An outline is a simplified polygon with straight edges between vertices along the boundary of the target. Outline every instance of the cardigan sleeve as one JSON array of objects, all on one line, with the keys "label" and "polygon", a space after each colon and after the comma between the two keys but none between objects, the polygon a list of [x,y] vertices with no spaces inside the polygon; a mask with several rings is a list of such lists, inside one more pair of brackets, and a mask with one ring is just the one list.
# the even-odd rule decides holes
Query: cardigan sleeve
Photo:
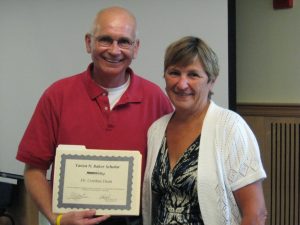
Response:
[{"label": "cardigan sleeve", "polygon": [[245,121],[237,114],[233,112],[225,109],[220,118],[218,132],[219,130],[219,135],[218,135],[223,155],[223,161],[225,169],[225,175],[230,186],[232,191],[234,191],[249,184],[266,177],[266,174],[263,167],[260,155],[260,151],[255,135]]}]

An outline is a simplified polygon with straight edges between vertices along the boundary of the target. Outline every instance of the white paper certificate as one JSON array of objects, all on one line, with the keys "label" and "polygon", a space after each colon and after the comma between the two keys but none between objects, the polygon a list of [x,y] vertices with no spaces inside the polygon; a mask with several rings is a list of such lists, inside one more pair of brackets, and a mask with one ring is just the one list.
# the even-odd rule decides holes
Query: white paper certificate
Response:
[{"label": "white paper certificate", "polygon": [[63,213],[71,211],[76,211],[88,209],[97,209],[97,215],[139,215],[140,205],[141,164],[141,155],[139,151],[113,150],[103,150],[87,149],[83,146],[76,146],[60,145],[57,149],[55,160],[53,194],[53,211],[56,213]]}]

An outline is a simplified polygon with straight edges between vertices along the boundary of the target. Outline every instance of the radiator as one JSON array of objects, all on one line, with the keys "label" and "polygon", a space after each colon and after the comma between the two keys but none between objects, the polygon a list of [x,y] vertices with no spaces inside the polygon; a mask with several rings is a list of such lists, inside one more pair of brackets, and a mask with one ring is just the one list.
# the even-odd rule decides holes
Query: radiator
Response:
[{"label": "radiator", "polygon": [[270,205],[269,206],[269,216],[268,220],[270,225],[300,225],[300,194],[299,196],[300,188],[299,180],[300,174],[300,131],[300,122],[289,121],[283,118],[279,119],[277,119],[266,121],[265,128],[267,128],[267,142],[270,143],[265,145],[271,150],[267,151],[270,155],[266,158],[269,158],[269,169],[268,174],[270,193],[268,192]]}]

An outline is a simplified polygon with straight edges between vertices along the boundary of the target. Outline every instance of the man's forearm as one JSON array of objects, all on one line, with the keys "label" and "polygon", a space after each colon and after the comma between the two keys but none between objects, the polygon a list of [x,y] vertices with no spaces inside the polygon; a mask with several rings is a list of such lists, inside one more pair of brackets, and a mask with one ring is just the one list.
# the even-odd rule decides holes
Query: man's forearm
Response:
[{"label": "man's forearm", "polygon": [[24,176],[26,189],[29,194],[34,202],[37,206],[38,210],[44,214],[51,223],[51,224],[55,224],[56,215],[52,213],[52,193],[51,188],[47,179],[46,178],[46,171],[31,167],[32,166],[26,166]]}]

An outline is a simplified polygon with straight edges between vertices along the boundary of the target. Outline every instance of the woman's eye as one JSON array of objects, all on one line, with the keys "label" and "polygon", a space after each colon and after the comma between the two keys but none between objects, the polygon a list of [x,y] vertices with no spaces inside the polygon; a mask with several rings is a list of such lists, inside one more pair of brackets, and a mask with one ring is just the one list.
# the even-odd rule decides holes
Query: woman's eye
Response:
[{"label": "woman's eye", "polygon": [[195,73],[190,73],[189,76],[191,77],[195,77],[193,78],[198,77],[199,77],[199,74]]},{"label": "woman's eye", "polygon": [[180,73],[176,71],[169,71],[168,74],[173,76],[177,76],[181,74]]}]

